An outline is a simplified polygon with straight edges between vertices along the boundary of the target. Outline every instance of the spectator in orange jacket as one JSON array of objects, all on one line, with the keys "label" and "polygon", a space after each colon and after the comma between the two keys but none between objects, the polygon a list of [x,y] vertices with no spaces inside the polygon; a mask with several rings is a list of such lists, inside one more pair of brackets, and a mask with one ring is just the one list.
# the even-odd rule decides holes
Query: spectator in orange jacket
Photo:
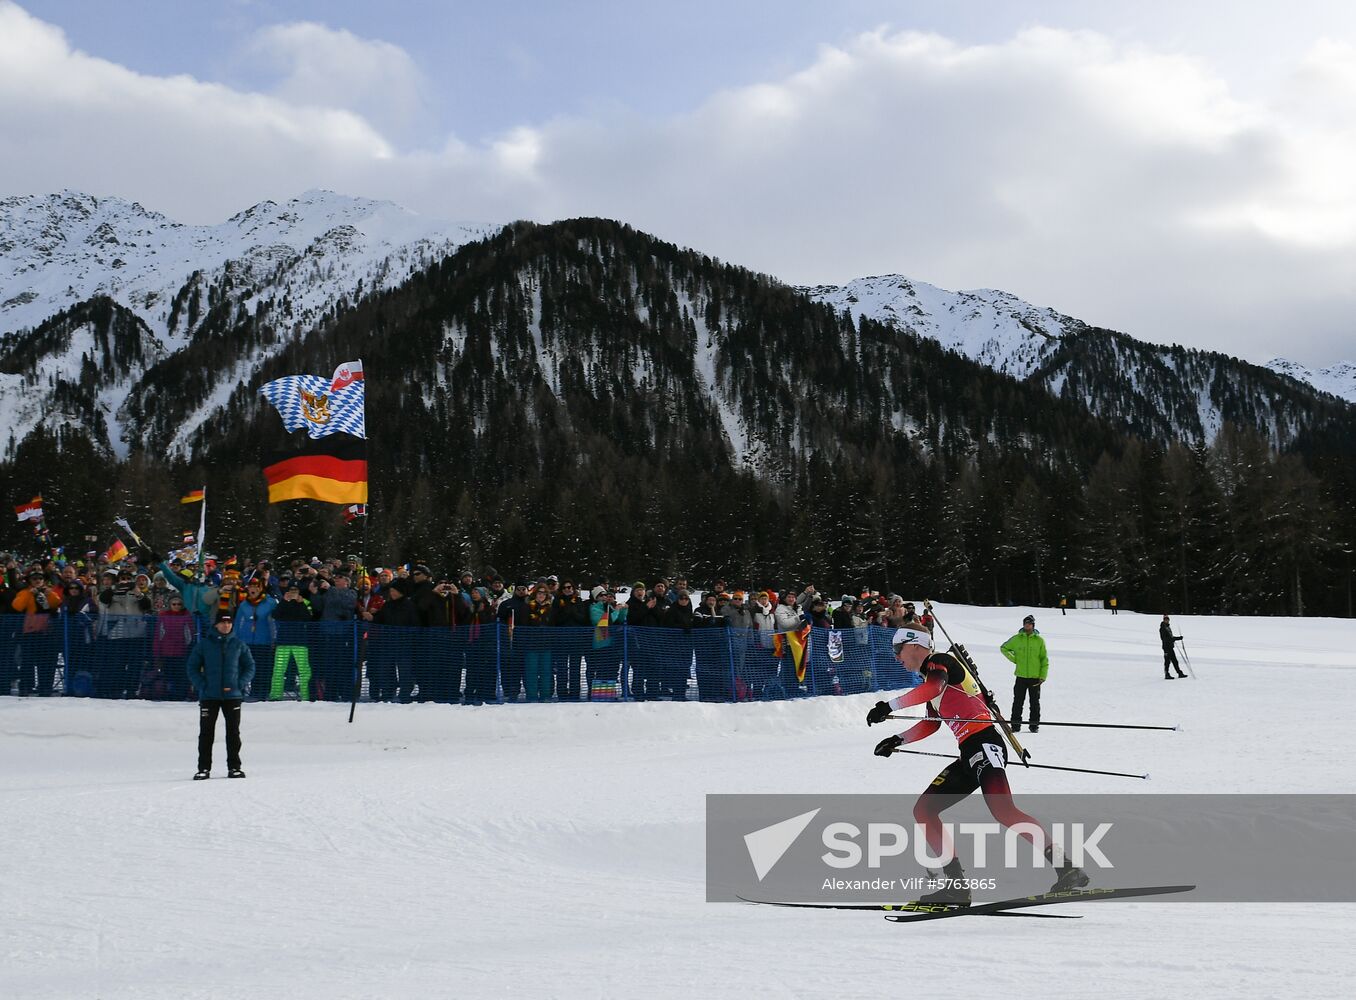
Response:
[{"label": "spectator in orange jacket", "polygon": [[27,586],[14,597],[11,604],[13,610],[24,615],[20,645],[19,695],[26,696],[36,690],[39,696],[50,696],[53,692],[56,662],[60,650],[61,640],[57,630],[50,627],[63,601],[60,592],[47,584],[44,574],[38,570],[31,570],[27,576]]}]

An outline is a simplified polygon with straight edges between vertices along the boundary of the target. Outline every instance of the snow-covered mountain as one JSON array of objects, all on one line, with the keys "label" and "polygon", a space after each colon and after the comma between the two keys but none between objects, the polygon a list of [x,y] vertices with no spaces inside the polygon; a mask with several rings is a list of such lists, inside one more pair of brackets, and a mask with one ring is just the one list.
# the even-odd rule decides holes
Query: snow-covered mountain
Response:
[{"label": "snow-covered mountain", "polygon": [[1293,378],[1350,402],[1356,403],[1356,362],[1344,362],[1320,369],[1311,369],[1301,364],[1281,358],[1274,358],[1264,366],[1279,374]]},{"label": "snow-covered mountain", "polygon": [[262,202],[214,226],[185,226],[133,202],[66,191],[55,195],[0,198],[0,335],[33,327],[77,302],[104,294],[135,312],[171,350],[193,333],[174,308],[174,297],[196,273],[209,285],[221,277],[288,294],[296,322],[306,324],[341,296],[376,287],[392,287],[434,258],[495,228],[447,223],[419,216],[395,204],[345,196],[326,191],[310,191],[285,203]]},{"label": "snow-covered mountain", "polygon": [[[450,223],[418,216],[394,204],[312,190],[283,204],[264,201],[216,225],[186,226],[132,202],[63,190],[60,194],[0,198],[0,336],[0,355],[11,359],[0,379],[0,413],[12,437],[20,440],[41,420],[71,416],[52,389],[81,369],[82,346],[94,336],[92,328],[66,330],[50,356],[39,357],[25,347],[44,323],[82,303],[105,298],[138,317],[151,340],[110,383],[98,385],[101,444],[125,455],[144,428],[129,418],[125,404],[150,366],[177,358],[211,333],[223,333],[241,310],[266,324],[272,334],[219,372],[218,383],[234,385],[242,365],[250,370],[341,305],[371,291],[392,288],[458,247],[498,228]],[[27,355],[30,363],[15,374],[14,356]],[[196,426],[186,426],[175,444],[183,445]],[[196,423],[211,418],[211,408],[203,408]]]},{"label": "snow-covered mountain", "polygon": [[860,278],[843,286],[819,286],[802,289],[810,296],[858,318],[870,318],[939,342],[942,346],[1014,378],[1042,383],[1053,395],[1076,401],[1098,414],[1151,439],[1210,443],[1226,421],[1249,423],[1267,435],[1277,447],[1285,447],[1306,429],[1311,407],[1302,389],[1297,397],[1288,381],[1269,377],[1278,373],[1349,402],[1356,402],[1356,365],[1346,364],[1315,372],[1281,358],[1260,367],[1219,353],[1153,344],[1094,326],[1046,307],[1035,306],[1005,292],[990,289],[953,292],[897,275]]},{"label": "snow-covered mountain", "polygon": [[858,278],[844,286],[821,285],[802,289],[813,298],[832,305],[839,311],[848,310],[855,318],[868,317],[939,342],[943,346],[1017,379],[1027,379],[1046,358],[1061,337],[1088,329],[1088,324],[1048,308],[1034,306],[1008,293],[989,289],[953,292],[897,275]]},{"label": "snow-covered mountain", "polygon": [[[225,406],[251,406],[244,391],[270,359],[331,321],[371,292],[392,289],[464,245],[497,233],[503,227],[449,223],[422,217],[393,204],[314,190],[281,205],[267,200],[216,225],[186,226],[129,201],[66,191],[55,195],[0,198],[0,459],[38,425],[83,427],[105,449],[121,457],[138,447],[187,456]],[[799,290],[839,310],[885,322],[1019,380],[1038,382],[1051,392],[1152,439],[1209,442],[1226,419],[1255,425],[1279,445],[1289,444],[1311,419],[1311,397],[1292,378],[1356,401],[1356,365],[1314,372],[1280,360],[1263,369],[1218,354],[1147,344],[995,290],[952,292],[899,276],[877,276]],[[752,461],[757,444],[735,415],[732,375],[714,364],[718,338],[702,325],[713,304],[685,301],[700,334],[696,368],[734,454]],[[588,346],[573,339],[536,344],[536,360],[548,385],[556,385],[560,365],[587,355]]]}]

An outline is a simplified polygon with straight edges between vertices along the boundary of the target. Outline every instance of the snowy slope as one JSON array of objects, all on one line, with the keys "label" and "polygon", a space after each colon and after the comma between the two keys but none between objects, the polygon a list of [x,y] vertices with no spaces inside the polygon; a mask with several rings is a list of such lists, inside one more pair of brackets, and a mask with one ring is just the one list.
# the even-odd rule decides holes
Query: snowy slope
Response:
[{"label": "snowy slope", "polygon": [[[896,275],[860,278],[844,286],[820,286],[803,289],[812,297],[859,318],[867,317],[936,341],[963,356],[1018,379],[1038,381],[1054,395],[1073,400],[1098,415],[1153,440],[1210,444],[1227,419],[1247,419],[1278,448],[1288,447],[1306,428],[1314,388],[1356,403],[1356,365],[1341,365],[1316,373],[1280,359],[1258,367],[1224,354],[1150,343],[1109,331],[995,290],[952,292]],[[1303,384],[1303,389],[1267,378],[1269,372],[1289,375]]]},{"label": "snowy slope", "polygon": [[[395,286],[463,244],[489,234],[495,228],[451,223],[418,216],[394,204],[312,190],[283,204],[265,201],[213,226],[186,226],[125,200],[67,191],[55,195],[0,198],[0,335],[34,329],[54,314],[96,296],[108,296],[143,319],[158,344],[145,364],[129,367],[108,402],[108,445],[115,454],[125,454],[144,428],[125,425],[120,410],[150,365],[189,347],[213,304],[225,303],[263,319],[273,331],[273,340],[242,359],[240,367],[252,371],[299,332],[309,330],[338,303]],[[36,371],[25,371],[26,384],[10,378],[0,388],[0,419],[22,440],[37,416],[54,410]],[[191,432],[214,415],[212,408],[200,408],[184,425],[174,447],[183,452]],[[59,358],[47,362],[48,368],[68,362]]]},{"label": "snowy slope", "polygon": [[1356,362],[1343,362],[1325,368],[1311,369],[1304,365],[1281,358],[1274,358],[1264,366],[1278,374],[1293,378],[1352,403],[1356,403]]},{"label": "snowy slope", "polygon": [[[338,310],[373,290],[392,288],[454,249],[499,228],[448,223],[418,216],[394,204],[314,190],[282,204],[266,200],[214,226],[184,226],[136,203],[67,191],[55,195],[0,198],[0,333],[11,344],[61,310],[106,295],[143,320],[153,341],[138,360],[98,386],[104,446],[120,457],[139,444],[187,456],[236,388],[267,360]],[[893,274],[802,290],[840,310],[889,322],[1018,379],[1037,378],[1051,391],[1078,400],[1101,416],[1155,438],[1209,442],[1228,413],[1256,414],[1261,429],[1283,446],[1301,430],[1293,412],[1269,399],[1267,388],[1235,391],[1237,362],[1222,356],[1198,359],[1192,368],[1174,349],[1133,341],[1104,347],[1104,358],[1130,350],[1122,373],[1088,368],[1089,352],[1065,348],[1104,336],[1084,322],[995,290],[953,292]],[[758,470],[769,450],[758,420],[739,409],[739,394],[719,362],[718,339],[701,322],[707,304],[699,294],[684,302],[698,327],[694,369],[737,464]],[[63,356],[0,377],[0,422],[18,442],[43,418],[68,416],[47,376],[79,359]],[[1278,360],[1269,366],[1356,402],[1356,365],[1314,373]],[[180,371],[205,372],[211,383],[184,407],[154,406],[154,398],[176,382]],[[228,342],[247,323],[255,329],[238,357],[206,363],[192,348],[215,338]],[[539,342],[538,362],[547,385],[554,385],[564,356],[580,345],[545,342]],[[159,360],[163,377],[154,386],[141,380]],[[813,450],[796,428],[792,444],[798,451]],[[1145,425],[1134,409],[1167,415]]]},{"label": "snowy slope", "polygon": [[[18,356],[27,359],[18,372],[0,372],[0,412],[8,423],[4,446],[6,453],[40,424],[48,428],[80,427],[121,459],[129,452],[120,432],[119,411],[143,371],[168,355],[161,340],[155,337],[138,317],[102,299],[83,302],[12,343]],[[13,368],[16,355],[0,350],[5,367]]]},{"label": "snowy slope", "polygon": [[[913,927],[891,926],[874,913],[814,913],[704,902],[704,795],[715,792],[919,792],[942,763],[924,758],[878,759],[869,752],[881,734],[861,723],[873,696],[740,705],[650,704],[485,707],[361,706],[351,727],[345,705],[246,705],[243,782],[191,781],[197,716],[193,706],[0,698],[0,814],[6,835],[0,995],[24,1000],[393,997],[879,997],[924,975],[935,989],[973,983],[982,995],[1057,1000],[1068,997],[1321,998],[1349,996],[1356,905],[1256,905],[1146,902],[1100,903],[1078,921],[967,918]],[[1035,610],[1053,659],[1044,697],[1046,717],[1184,725],[1180,733],[1049,729],[1026,738],[1040,761],[1152,773],[1150,782],[1046,771],[1014,772],[1015,793],[1054,792],[1356,792],[1337,729],[1312,724],[1312,699],[1278,696],[1274,648],[1285,647],[1290,680],[1338,706],[1356,701],[1356,624],[1338,620],[1179,618],[1199,680],[1162,681],[1154,616]],[[1025,610],[951,607],[940,611],[1002,691],[1007,673],[996,651]],[[940,733],[924,749],[948,749]]]},{"label": "snowy slope", "polygon": [[1086,329],[1087,324],[1047,308],[1034,306],[1007,293],[992,289],[952,292],[898,275],[863,277],[843,286],[822,285],[803,289],[811,297],[834,306],[838,311],[849,310],[855,318],[866,317],[897,326],[919,336],[936,340],[945,347],[1019,380],[1028,377],[1049,353],[1057,338]]},{"label": "snowy slope", "polygon": [[172,298],[196,271],[209,279],[228,270],[238,281],[292,295],[302,317],[315,302],[328,304],[360,287],[392,287],[429,261],[491,231],[485,227],[446,223],[416,215],[394,204],[314,190],[281,204],[266,200],[214,226],[185,226],[135,203],[76,192],[0,198],[0,335],[35,325],[74,303],[103,293],[135,311],[155,333],[173,345],[186,331],[169,327]]}]

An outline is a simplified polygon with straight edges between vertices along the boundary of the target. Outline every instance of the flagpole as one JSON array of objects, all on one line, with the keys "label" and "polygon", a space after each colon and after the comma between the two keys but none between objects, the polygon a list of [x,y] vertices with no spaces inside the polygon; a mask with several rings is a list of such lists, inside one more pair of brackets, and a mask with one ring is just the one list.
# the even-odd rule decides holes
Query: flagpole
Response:
[{"label": "flagpole", "polygon": [[[369,624],[358,617],[362,623],[362,631],[353,678],[349,719],[349,724],[353,723],[362,684],[368,642]],[[370,515],[370,505],[364,503],[363,539],[360,551],[360,560],[359,571],[369,576],[367,563],[368,547],[368,522]],[[366,436],[365,389],[364,389],[363,429]],[[366,459],[368,452],[364,435],[364,458]],[[358,362],[360,368],[364,367],[361,357]],[[365,371],[363,377],[365,383]]]},{"label": "flagpole", "polygon": [[205,570],[205,531],[206,509],[206,489],[205,484],[202,489],[203,496],[201,502],[200,525],[197,537],[198,559],[198,574],[203,577]]}]

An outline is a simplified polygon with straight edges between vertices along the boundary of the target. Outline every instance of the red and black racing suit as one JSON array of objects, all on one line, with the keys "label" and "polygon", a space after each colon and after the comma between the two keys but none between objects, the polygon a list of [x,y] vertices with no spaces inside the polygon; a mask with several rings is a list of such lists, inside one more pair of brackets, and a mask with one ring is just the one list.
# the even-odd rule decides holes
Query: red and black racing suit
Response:
[{"label": "red and black racing suit", "polygon": [[[1008,758],[1004,740],[995,725],[981,686],[961,661],[948,653],[932,653],[919,668],[924,678],[923,683],[889,702],[892,711],[925,704],[929,718],[915,724],[899,736],[904,744],[918,741],[936,732],[944,722],[953,733],[959,746],[959,758],[943,769],[920,797],[914,808],[914,820],[924,826],[928,845],[934,856],[941,854],[945,842],[940,814],[979,788],[992,815],[1001,825],[1011,828],[1026,823],[1043,832],[1043,847],[1051,843],[1047,831],[1013,802],[1005,770]],[[1019,834],[1035,844],[1035,836],[1021,829]]]}]

